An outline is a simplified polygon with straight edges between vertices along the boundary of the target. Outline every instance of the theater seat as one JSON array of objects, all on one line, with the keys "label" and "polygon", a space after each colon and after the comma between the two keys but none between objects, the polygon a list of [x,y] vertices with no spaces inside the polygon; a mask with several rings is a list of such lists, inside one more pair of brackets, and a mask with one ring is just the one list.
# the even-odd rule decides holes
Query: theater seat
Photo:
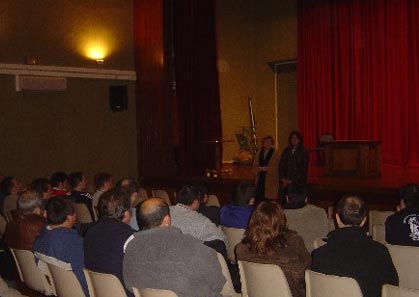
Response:
[{"label": "theater seat", "polygon": [[208,197],[207,207],[208,206],[213,206],[220,207],[220,203],[218,197],[216,195],[210,194]]},{"label": "theater seat", "polygon": [[361,297],[363,296],[360,288],[356,280],[346,277],[341,277],[323,274],[315,272],[310,270],[306,270],[305,274],[306,286],[306,297]]},{"label": "theater seat", "polygon": [[235,292],[230,273],[226,262],[223,256],[219,253],[217,253],[217,256],[221,266],[223,275],[226,279],[226,282],[221,293],[223,297],[224,296],[238,297],[242,295]]},{"label": "theater seat", "polygon": [[314,241],[314,249],[316,249],[326,244],[326,242],[322,239],[320,238],[316,238]]},{"label": "theater seat", "polygon": [[52,257],[36,252],[35,255],[40,260],[40,264],[45,264],[47,269],[52,277],[53,283],[57,293],[58,297],[86,297],[80,284],[76,276],[72,271],[71,264],[64,262]]},{"label": "theater seat", "polygon": [[119,279],[115,276],[111,274],[101,273],[96,272],[83,268],[85,274],[89,289],[90,297],[127,297],[125,290]]},{"label": "theater seat", "polygon": [[74,204],[77,222],[82,223],[90,223],[93,221],[90,213],[86,205],[82,203],[76,203]]},{"label": "theater seat", "polygon": [[382,297],[419,297],[419,290],[403,288],[385,284],[382,289]]},{"label": "theater seat", "polygon": [[371,236],[374,236],[373,231],[373,226],[376,225],[385,225],[385,222],[388,217],[393,214],[394,214],[394,211],[385,211],[371,210],[369,213],[369,232]]},{"label": "theater seat", "polygon": [[399,277],[399,285],[402,287],[414,289],[419,289],[419,274],[417,270],[419,266],[419,247],[401,246],[386,244],[391,256]]},{"label": "theater seat", "polygon": [[372,230],[373,230],[372,233],[373,240],[374,240],[383,244],[387,243],[386,242],[385,237],[385,227],[384,225],[380,225],[376,224],[377,225],[373,225]]},{"label": "theater seat", "polygon": [[155,289],[140,289],[133,287],[134,296],[137,297],[178,297],[178,295],[174,292],[169,290]]},{"label": "theater seat", "polygon": [[55,288],[51,286],[47,276],[39,269],[35,261],[35,257],[33,253],[28,250],[10,249],[16,264],[21,282],[25,284],[29,288],[33,290],[41,293],[45,295],[56,295]]},{"label": "theater seat", "polygon": [[243,261],[238,261],[240,273],[240,278],[242,285],[242,297],[292,297],[288,282],[282,270],[278,265],[254,263]]},{"label": "theater seat", "polygon": [[222,226],[221,227],[221,228],[227,237],[228,246],[227,247],[227,259],[232,262],[234,263],[236,262],[235,255],[235,247],[240,243],[244,236],[244,234],[246,230],[244,229],[233,228]]}]

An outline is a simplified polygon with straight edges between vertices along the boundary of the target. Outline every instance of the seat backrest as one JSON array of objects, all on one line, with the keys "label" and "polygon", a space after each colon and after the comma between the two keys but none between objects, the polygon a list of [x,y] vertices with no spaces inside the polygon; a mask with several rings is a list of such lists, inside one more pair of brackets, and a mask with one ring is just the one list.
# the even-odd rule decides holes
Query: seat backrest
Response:
[{"label": "seat backrest", "polygon": [[124,288],[119,279],[115,275],[95,272],[84,268],[84,273],[86,277],[89,287],[90,297],[125,297],[127,296]]},{"label": "seat backrest", "polygon": [[63,297],[85,297],[83,290],[77,278],[73,272],[70,263],[64,262],[52,257],[38,253],[35,253],[36,257],[41,261],[45,263],[52,277],[55,287],[58,296]]},{"label": "seat backrest", "polygon": [[374,240],[383,244],[387,243],[386,242],[385,237],[385,227],[384,225],[380,225],[376,224],[378,225],[373,225],[372,230],[372,236],[373,240]]},{"label": "seat backrest", "polygon": [[222,296],[234,296],[236,293],[234,289],[234,288],[229,270],[226,262],[224,258],[221,254],[217,252],[217,256],[221,266],[223,275],[226,279],[226,282],[221,293]]},{"label": "seat backrest", "polygon": [[252,297],[292,297],[289,285],[283,272],[279,266],[271,264],[266,264],[254,263],[243,261],[238,261],[240,276],[242,287],[242,295]]},{"label": "seat backrest", "polygon": [[86,205],[82,203],[76,203],[74,204],[77,222],[82,223],[90,223],[93,221],[90,213]]},{"label": "seat backrest", "polygon": [[386,244],[391,256],[399,277],[399,285],[402,287],[414,289],[419,289],[419,274],[417,271],[417,267],[419,267],[419,247],[401,246]]},{"label": "seat backrest", "polygon": [[322,239],[320,238],[316,238],[314,241],[314,249],[316,249],[326,244],[326,242]]},{"label": "seat backrest", "polygon": [[382,289],[382,297],[419,297],[419,290],[403,288],[385,284]]},{"label": "seat backrest", "polygon": [[306,288],[306,297],[363,297],[361,290],[357,281],[351,278],[345,277],[341,277],[323,274],[311,271],[312,270],[306,270],[305,274]]},{"label": "seat backrest", "polygon": [[213,206],[220,207],[220,203],[218,197],[216,195],[210,194],[208,197],[208,201],[206,205],[209,206]]},{"label": "seat backrest", "polygon": [[4,201],[3,210],[6,215],[7,213],[8,212],[14,210],[18,208],[17,205],[18,197],[20,197],[16,194],[11,194],[7,196],[6,196]]},{"label": "seat backrest", "polygon": [[39,269],[35,261],[35,256],[31,251],[25,250],[14,249],[10,249],[14,258],[18,271],[20,279],[28,288],[46,295],[50,295],[55,294],[55,287],[51,286],[47,276]]},{"label": "seat backrest", "polygon": [[140,289],[133,287],[134,296],[137,297],[178,297],[178,295],[174,292],[169,290],[155,289]]},{"label": "seat backrest", "polygon": [[160,198],[167,202],[170,206],[171,205],[171,201],[169,196],[167,192],[168,191],[162,190],[152,190],[152,196],[156,198]]},{"label": "seat backrest", "polygon": [[235,255],[235,248],[242,240],[244,236],[244,234],[246,230],[244,229],[233,228],[222,226],[221,227],[227,238],[228,245],[227,246],[227,256],[228,260],[232,262],[236,262]]},{"label": "seat backrest", "polygon": [[369,213],[369,232],[373,237],[373,226],[376,225],[385,225],[385,222],[387,218],[388,217],[393,214],[394,214],[394,211],[385,211],[371,210]]},{"label": "seat backrest", "polygon": [[148,199],[148,194],[146,190],[147,189],[141,188],[138,191],[138,195],[140,203],[141,202],[147,199]]}]

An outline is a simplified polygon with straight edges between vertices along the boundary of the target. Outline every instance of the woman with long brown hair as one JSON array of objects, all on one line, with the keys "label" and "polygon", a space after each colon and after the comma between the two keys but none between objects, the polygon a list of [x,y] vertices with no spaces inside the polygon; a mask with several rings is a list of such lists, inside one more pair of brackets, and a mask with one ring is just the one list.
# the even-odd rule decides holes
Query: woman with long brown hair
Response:
[{"label": "woman with long brown hair", "polygon": [[305,297],[305,285],[304,276],[305,270],[311,268],[311,258],[305,246],[302,238],[294,231],[288,229],[286,217],[283,210],[277,202],[263,201],[257,206],[252,215],[243,240],[236,248],[236,254],[237,260],[252,262],[278,265],[283,271],[288,281],[293,297]]}]

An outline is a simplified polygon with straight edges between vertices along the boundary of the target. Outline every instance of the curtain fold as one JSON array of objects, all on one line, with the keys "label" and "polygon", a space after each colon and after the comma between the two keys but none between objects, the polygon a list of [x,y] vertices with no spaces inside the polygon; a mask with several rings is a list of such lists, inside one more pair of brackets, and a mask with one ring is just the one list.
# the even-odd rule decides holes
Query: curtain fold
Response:
[{"label": "curtain fold", "polygon": [[338,139],[378,139],[382,141],[382,164],[419,167],[419,132],[418,125],[419,95],[419,5],[417,0],[298,0],[298,81],[297,88],[298,96],[299,128],[303,133],[308,147],[314,147],[322,134],[331,133]]},{"label": "curtain fold", "polygon": [[214,6],[214,0],[174,0],[173,5],[173,38],[176,85],[179,108],[180,144],[179,151],[181,173],[185,175],[202,175],[207,168],[213,169],[222,164],[217,164],[215,145],[206,142],[222,139],[219,87],[217,66],[217,57]]}]

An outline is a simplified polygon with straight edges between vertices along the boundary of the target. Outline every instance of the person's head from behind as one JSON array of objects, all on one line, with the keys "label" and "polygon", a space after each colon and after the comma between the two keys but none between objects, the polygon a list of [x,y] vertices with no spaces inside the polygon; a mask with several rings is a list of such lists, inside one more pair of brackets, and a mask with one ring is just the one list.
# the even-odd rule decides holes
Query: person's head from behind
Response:
[{"label": "person's head from behind", "polygon": [[294,148],[303,147],[303,138],[302,134],[298,131],[292,131],[289,136],[288,139],[289,146],[290,146]]},{"label": "person's head from behind", "polygon": [[171,225],[170,210],[169,205],[163,200],[159,198],[149,198],[140,203],[137,209],[137,220],[140,230],[145,230],[160,227],[167,227]]},{"label": "person's head from behind", "polygon": [[57,196],[50,199],[47,203],[45,208],[47,215],[47,221],[49,225],[56,226],[60,226],[68,228],[72,228],[76,220],[75,209],[72,200],[67,197],[63,196]]},{"label": "person's head from behind", "polygon": [[81,191],[86,189],[87,181],[85,177],[82,172],[74,172],[69,175],[69,180],[72,191],[73,190]]},{"label": "person's head from behind", "polygon": [[408,184],[400,189],[399,191],[400,201],[400,209],[404,209],[417,210],[419,209],[419,185],[413,184]]},{"label": "person's head from behind", "polygon": [[46,200],[51,198],[52,193],[52,189],[51,184],[49,180],[45,178],[36,178],[38,179],[34,179],[31,184],[30,187],[31,190],[37,192],[41,197],[41,198]]},{"label": "person's head from behind", "polygon": [[274,146],[274,138],[272,136],[268,135],[269,136],[265,136],[262,140],[262,147],[265,149],[263,150],[268,150],[272,147]]},{"label": "person's head from behind", "polygon": [[256,189],[255,186],[249,183],[245,182],[242,182],[237,186],[233,200],[234,204],[245,206],[243,205],[254,205],[256,193]]},{"label": "person's head from behind", "polygon": [[50,181],[53,188],[64,189],[66,190],[69,189],[69,179],[67,174],[63,172],[59,171],[60,172],[55,172],[51,177]]},{"label": "person's head from behind", "polygon": [[359,196],[353,195],[346,195],[338,201],[336,209],[336,217],[337,223],[339,228],[354,226],[362,227],[365,224],[367,211],[365,203]]},{"label": "person's head from behind", "polygon": [[18,204],[18,209],[25,214],[33,214],[42,215],[42,208],[43,200],[41,196],[36,192],[32,191],[27,191],[20,195],[18,199],[17,206]]},{"label": "person's head from behind", "polygon": [[97,173],[94,178],[94,182],[96,190],[101,190],[106,191],[112,188],[113,188],[113,184],[112,175],[108,173],[102,172],[98,173]]},{"label": "person's head from behind", "polygon": [[206,185],[202,183],[192,185],[199,191],[199,197],[200,203],[205,204],[208,202],[209,198],[209,193],[207,185]]},{"label": "person's head from behind", "polygon": [[0,192],[5,196],[11,195],[15,195],[19,193],[21,189],[21,185],[20,184],[15,178],[11,176],[7,176],[2,179],[0,183]]},{"label": "person's head from behind", "polygon": [[296,209],[304,207],[307,203],[308,199],[308,189],[306,185],[291,183],[286,189],[285,203],[283,204],[283,208],[286,209]]},{"label": "person's head from behind", "polygon": [[250,219],[243,241],[249,249],[259,255],[266,254],[273,254],[277,249],[285,246],[285,235],[287,231],[287,219],[282,209],[277,202],[263,201],[257,205]]},{"label": "person's head from behind", "polygon": [[177,198],[177,202],[186,206],[193,210],[198,210],[200,205],[200,195],[199,191],[195,186],[191,185],[185,185],[178,191]]},{"label": "person's head from behind", "polygon": [[119,180],[116,185],[117,188],[122,188],[129,193],[130,197],[130,199],[131,207],[135,207],[138,205],[139,201],[139,197],[138,193],[139,189],[139,185],[138,182],[133,179],[129,178],[124,178],[120,180]]},{"label": "person's head from behind", "polygon": [[131,218],[130,206],[130,197],[129,192],[122,188],[115,188],[107,191],[103,193],[100,197],[98,205],[100,219],[115,219],[123,222],[127,224],[129,223]]}]

